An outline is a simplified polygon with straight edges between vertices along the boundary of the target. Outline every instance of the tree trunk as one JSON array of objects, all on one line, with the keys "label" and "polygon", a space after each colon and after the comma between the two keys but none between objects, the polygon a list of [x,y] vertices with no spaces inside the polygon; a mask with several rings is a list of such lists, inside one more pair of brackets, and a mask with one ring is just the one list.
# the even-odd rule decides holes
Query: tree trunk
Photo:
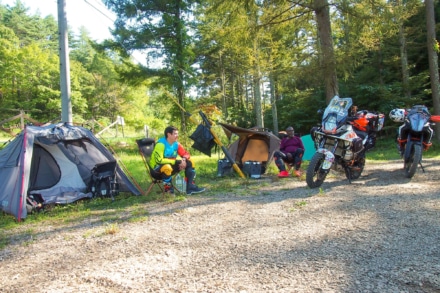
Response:
[{"label": "tree trunk", "polygon": [[272,112],[273,120],[273,130],[275,134],[278,134],[278,117],[277,112],[276,97],[275,84],[275,80],[273,76],[273,73],[271,73],[270,76],[270,100]]},{"label": "tree trunk", "polygon": [[[429,61],[429,65],[431,85],[432,95],[435,116],[440,114],[439,85],[438,57],[436,50],[436,47],[438,50],[438,44],[436,39],[435,24],[434,5],[433,0],[425,0],[426,15],[427,31],[427,45]],[[436,140],[440,142],[440,124],[436,123],[435,130]]]},{"label": "tree trunk", "polygon": [[260,83],[261,79],[259,75],[258,69],[256,69],[256,73],[253,78],[254,98],[254,106],[256,118],[256,126],[259,127],[263,128],[264,126],[262,116],[262,109],[261,96]]},{"label": "tree trunk", "polygon": [[226,99],[226,78],[225,67],[224,67],[222,54],[220,52],[219,60],[220,68],[221,88],[222,112],[225,118],[229,117],[228,116],[227,104]]},{"label": "tree trunk", "polygon": [[400,51],[401,59],[402,81],[405,97],[409,100],[411,97],[411,93],[409,87],[409,79],[408,60],[406,38],[404,32],[404,28],[403,24],[400,24],[399,31]]},{"label": "tree trunk", "polygon": [[[185,67],[183,39],[182,38],[182,31],[181,8],[182,4],[180,0],[177,0],[176,3],[174,15],[174,24],[176,35],[176,42],[177,46],[176,53],[175,71],[178,73],[174,80],[175,85],[177,92],[178,100],[183,109],[185,106],[184,100],[185,96],[184,77],[183,70]],[[187,133],[186,124],[186,116],[184,112],[185,111],[181,111],[181,125],[180,129],[183,133]]]},{"label": "tree trunk", "polygon": [[315,0],[314,5],[314,12],[315,12],[318,29],[318,38],[320,43],[322,54],[321,59],[321,63],[323,70],[323,78],[325,83],[326,97],[326,102],[329,103],[332,98],[339,93],[336,71],[336,65],[333,45],[328,0]]}]

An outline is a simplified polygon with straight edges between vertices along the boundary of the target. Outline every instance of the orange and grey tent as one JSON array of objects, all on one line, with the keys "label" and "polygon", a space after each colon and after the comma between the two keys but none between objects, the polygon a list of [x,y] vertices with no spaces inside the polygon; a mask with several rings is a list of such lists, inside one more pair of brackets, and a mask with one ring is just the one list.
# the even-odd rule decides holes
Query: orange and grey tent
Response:
[{"label": "orange and grey tent", "polygon": [[244,163],[248,161],[260,162],[262,167],[262,172],[263,174],[272,161],[274,152],[279,149],[280,143],[280,139],[274,134],[266,129],[254,128],[247,129],[222,123],[219,123],[222,127],[227,137],[231,140],[233,134],[237,135],[238,137],[228,148],[230,154],[240,168],[242,168]]}]

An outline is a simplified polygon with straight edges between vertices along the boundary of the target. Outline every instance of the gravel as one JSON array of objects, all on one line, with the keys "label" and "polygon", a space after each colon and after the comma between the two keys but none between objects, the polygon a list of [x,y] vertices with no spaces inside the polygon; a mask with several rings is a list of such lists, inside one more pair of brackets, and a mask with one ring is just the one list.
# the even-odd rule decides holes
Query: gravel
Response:
[{"label": "gravel", "polygon": [[103,233],[109,224],[99,219],[89,218],[79,223],[48,226],[43,223],[33,231],[31,240],[25,231],[0,252],[0,292],[250,292],[440,292],[440,184],[440,160],[424,159],[425,173],[420,168],[412,179],[404,178],[401,160],[382,163],[368,162],[361,177],[350,184],[342,173],[333,172],[319,189],[308,189],[304,178],[290,178],[282,179],[267,177],[242,185],[246,192],[189,196],[185,201],[170,203],[155,201],[143,205],[150,214],[143,222],[121,221],[115,234]]}]

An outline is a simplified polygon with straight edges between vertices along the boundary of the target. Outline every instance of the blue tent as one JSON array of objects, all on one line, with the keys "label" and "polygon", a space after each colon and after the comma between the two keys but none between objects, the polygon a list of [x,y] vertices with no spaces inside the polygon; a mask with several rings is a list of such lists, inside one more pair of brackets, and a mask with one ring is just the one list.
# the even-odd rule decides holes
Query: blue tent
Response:
[{"label": "blue tent", "polygon": [[[92,179],[92,171],[95,167],[111,161],[116,161],[112,153],[86,128],[61,123],[42,126],[28,126],[13,140],[0,151],[0,211],[14,215],[18,221],[27,217],[27,211],[26,207],[28,197],[35,196],[41,197],[45,204],[62,203],[67,204],[80,199],[92,197],[92,193],[88,191],[88,185]],[[119,187],[119,191],[130,192],[136,195],[141,193],[137,186],[132,182],[118,164],[115,173]]]}]

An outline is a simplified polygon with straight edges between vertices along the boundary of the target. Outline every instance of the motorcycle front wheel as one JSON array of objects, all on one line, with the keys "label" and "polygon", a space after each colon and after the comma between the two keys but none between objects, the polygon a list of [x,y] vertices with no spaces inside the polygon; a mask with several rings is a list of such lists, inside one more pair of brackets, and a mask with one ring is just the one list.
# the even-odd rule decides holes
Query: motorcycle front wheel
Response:
[{"label": "motorcycle front wheel", "polygon": [[412,178],[414,175],[417,169],[418,164],[421,162],[422,156],[422,150],[421,145],[417,144],[412,144],[411,149],[410,156],[407,158],[405,158],[404,169],[406,178]]},{"label": "motorcycle front wheel", "polygon": [[306,177],[306,181],[307,185],[311,188],[316,188],[322,185],[327,175],[327,171],[323,171],[321,167],[325,159],[325,158],[324,154],[316,152],[313,156],[307,169]]}]

